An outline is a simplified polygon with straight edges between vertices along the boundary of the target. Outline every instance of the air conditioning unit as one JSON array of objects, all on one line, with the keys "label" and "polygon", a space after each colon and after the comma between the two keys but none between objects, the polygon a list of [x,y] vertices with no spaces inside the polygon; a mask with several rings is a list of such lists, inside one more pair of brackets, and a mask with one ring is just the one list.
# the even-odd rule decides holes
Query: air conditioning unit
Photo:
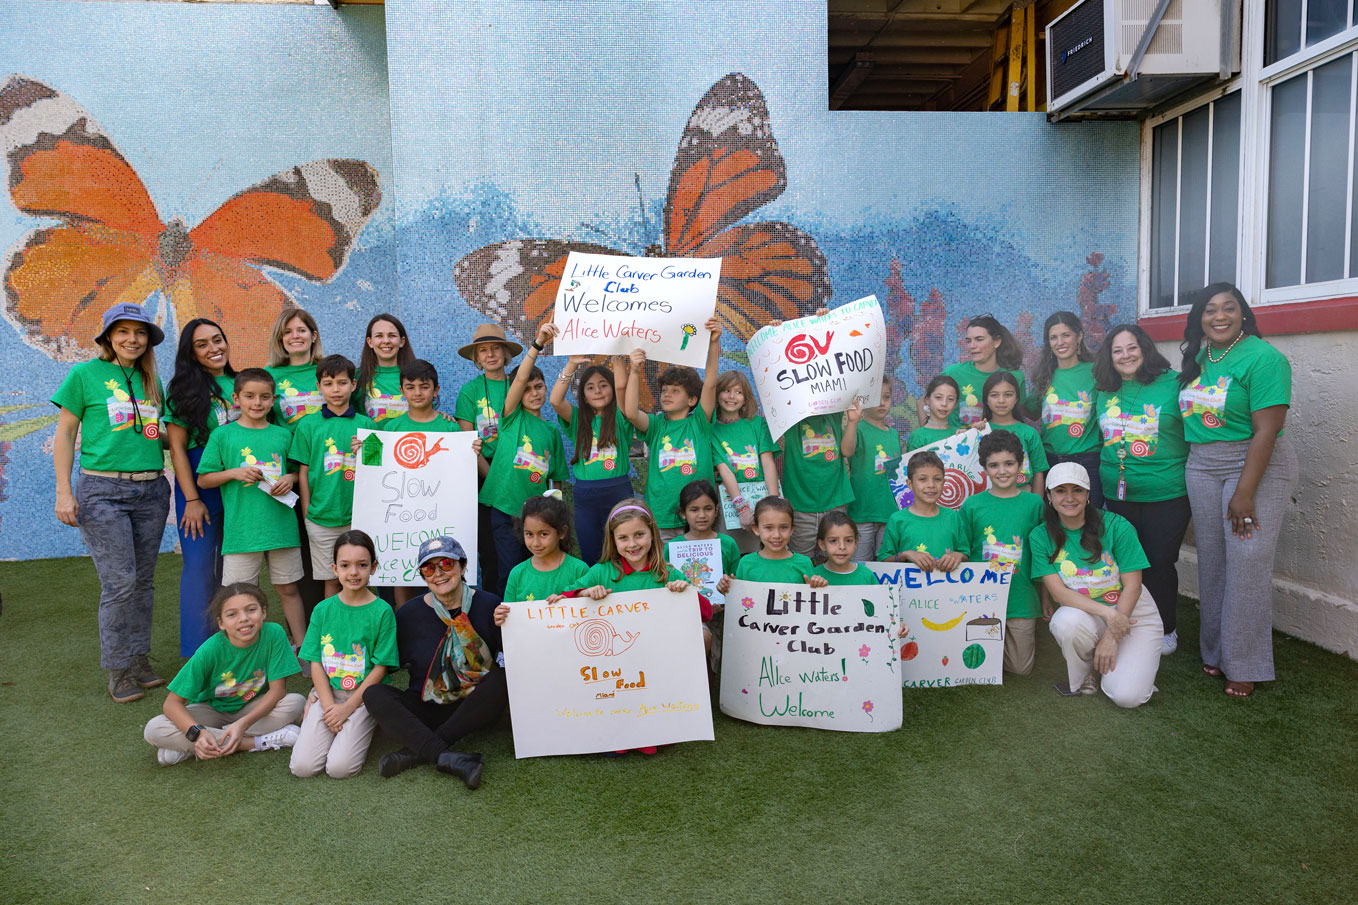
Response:
[{"label": "air conditioning unit", "polygon": [[[1137,115],[1197,85],[1225,78],[1240,68],[1240,0],[1082,0],[1046,27],[1048,113],[1054,120],[1077,114],[1088,115]],[[1148,33],[1150,38],[1138,59],[1137,52]]]}]

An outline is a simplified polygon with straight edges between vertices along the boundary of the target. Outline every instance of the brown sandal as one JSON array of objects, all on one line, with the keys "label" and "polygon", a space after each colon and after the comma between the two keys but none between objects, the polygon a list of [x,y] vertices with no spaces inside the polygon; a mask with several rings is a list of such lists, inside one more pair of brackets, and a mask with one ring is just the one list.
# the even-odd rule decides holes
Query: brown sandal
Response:
[{"label": "brown sandal", "polygon": [[1204,665],[1203,664],[1202,671],[1205,675],[1212,677],[1221,677],[1225,674],[1218,666]]},{"label": "brown sandal", "polygon": [[1240,698],[1246,698],[1252,695],[1254,691],[1254,682],[1240,682],[1228,680],[1225,686],[1225,694],[1231,697]]}]

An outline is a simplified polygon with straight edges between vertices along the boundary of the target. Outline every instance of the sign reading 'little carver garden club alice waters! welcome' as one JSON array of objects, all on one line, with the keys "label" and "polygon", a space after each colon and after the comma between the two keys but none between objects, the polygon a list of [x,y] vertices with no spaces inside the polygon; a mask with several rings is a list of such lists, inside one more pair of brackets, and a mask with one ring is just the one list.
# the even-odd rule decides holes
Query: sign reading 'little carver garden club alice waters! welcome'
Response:
[{"label": "sign reading 'little carver garden club alice waters! welcome'", "polygon": [[790,427],[809,415],[826,414],[847,410],[857,399],[866,407],[878,404],[885,362],[885,327],[882,311],[874,295],[843,305],[821,317],[802,318],[762,328],[751,338],[746,348],[751,371],[772,438],[777,439]]},{"label": "sign reading 'little carver garden club alice waters! welcome'", "polygon": [[571,252],[568,257],[555,299],[554,322],[561,330],[552,347],[555,355],[591,354],[622,355],[640,347],[651,360],[701,368],[705,367],[710,337],[704,325],[714,314],[722,259],[672,258],[639,258]]}]

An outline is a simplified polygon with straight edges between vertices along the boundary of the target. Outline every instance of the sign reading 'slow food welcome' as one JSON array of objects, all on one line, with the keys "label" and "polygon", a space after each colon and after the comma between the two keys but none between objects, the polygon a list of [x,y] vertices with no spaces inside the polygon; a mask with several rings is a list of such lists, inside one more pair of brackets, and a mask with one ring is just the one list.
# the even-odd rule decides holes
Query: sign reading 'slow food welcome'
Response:
[{"label": "sign reading 'slow food welcome'", "polygon": [[561,329],[553,345],[554,355],[622,355],[640,347],[651,360],[703,368],[707,357],[710,336],[704,325],[714,314],[722,259],[672,258],[639,258],[572,252],[568,256],[555,301],[554,323]]}]

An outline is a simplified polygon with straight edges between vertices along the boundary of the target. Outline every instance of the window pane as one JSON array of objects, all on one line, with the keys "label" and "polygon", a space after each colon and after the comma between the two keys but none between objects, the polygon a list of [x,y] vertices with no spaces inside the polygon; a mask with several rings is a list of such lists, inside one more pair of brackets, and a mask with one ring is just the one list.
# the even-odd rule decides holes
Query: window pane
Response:
[{"label": "window pane", "polygon": [[1178,119],[1154,128],[1152,150],[1151,281],[1149,303],[1152,308],[1174,306],[1175,200],[1177,169]]},{"label": "window pane", "polygon": [[1211,214],[1211,234],[1209,238],[1209,256],[1208,283],[1223,281],[1237,283],[1237,239],[1239,227],[1238,216],[1240,142],[1240,92],[1233,92],[1215,103],[1213,127]]},{"label": "window pane", "polygon": [[1306,106],[1307,74],[1303,74],[1276,85],[1272,90],[1271,100],[1266,269],[1266,287],[1295,286],[1300,283],[1301,224]]},{"label": "window pane", "polygon": [[1308,46],[1347,28],[1348,0],[1308,0],[1307,9],[1306,42]]},{"label": "window pane", "polygon": [[1209,106],[1205,105],[1183,116],[1182,123],[1179,247],[1179,295],[1181,300],[1204,285],[1206,254],[1206,228],[1207,188],[1209,176],[1208,156]]},{"label": "window pane", "polygon": [[1346,55],[1314,70],[1312,89],[1306,279],[1308,283],[1342,278],[1344,274],[1344,247],[1347,200],[1342,189],[1347,184],[1352,55]]},{"label": "window pane", "polygon": [[1265,64],[1269,65],[1299,50],[1301,45],[1301,14],[1302,0],[1271,0],[1267,4],[1265,55]]}]

